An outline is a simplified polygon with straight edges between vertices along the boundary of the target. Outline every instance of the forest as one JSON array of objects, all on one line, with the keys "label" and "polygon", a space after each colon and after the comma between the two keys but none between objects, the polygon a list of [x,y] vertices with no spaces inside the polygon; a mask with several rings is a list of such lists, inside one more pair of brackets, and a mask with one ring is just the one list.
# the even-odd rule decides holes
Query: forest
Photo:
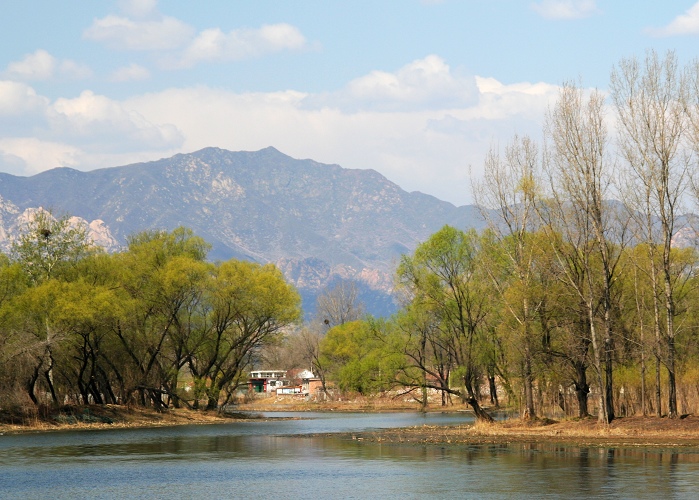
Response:
[{"label": "forest", "polygon": [[472,188],[489,228],[481,233],[445,226],[400,261],[395,274],[395,295],[401,310],[391,318],[365,317],[351,283],[341,283],[320,296],[315,321],[302,324],[299,295],[274,266],[241,261],[207,262],[208,244],[187,229],[143,232],[129,237],[127,249],[110,255],[93,247],[82,229],[40,210],[27,224],[8,256],[0,256],[0,405],[118,404],[215,409],[233,401],[252,367],[263,364],[312,367],[325,389],[370,395],[390,390],[426,405],[428,394],[440,394],[442,404],[468,404],[480,420],[492,419],[487,409],[506,404],[519,409],[524,419],[535,419],[554,407],[571,416],[596,415],[601,422],[636,413],[676,416],[699,411],[699,257],[691,212],[699,200],[696,166],[699,152],[699,62],[680,67],[675,54],[648,52],[644,59],[622,59],[612,71],[608,94],[570,82],[562,85],[556,102],[548,110],[541,139],[516,136],[503,148],[493,147],[484,161],[484,176]]}]

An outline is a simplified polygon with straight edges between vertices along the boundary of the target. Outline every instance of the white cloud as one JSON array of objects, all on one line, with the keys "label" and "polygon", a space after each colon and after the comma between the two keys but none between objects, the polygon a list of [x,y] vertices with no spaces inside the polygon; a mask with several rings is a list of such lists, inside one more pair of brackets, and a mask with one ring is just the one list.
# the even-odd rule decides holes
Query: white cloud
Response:
[{"label": "white cloud", "polygon": [[[56,144],[66,145],[61,151],[81,151],[85,154],[118,155],[126,154],[136,155],[144,151],[163,151],[179,148],[184,138],[175,125],[165,123],[155,124],[146,119],[135,110],[127,109],[119,102],[86,90],[74,99],[60,98],[53,102],[44,96],[38,95],[34,89],[22,83],[9,81],[0,81],[0,137],[4,138],[6,144],[14,144],[12,151],[4,151],[8,155],[21,158],[27,157],[25,145],[20,148],[16,144],[26,145],[28,136],[42,143],[50,144],[51,155],[57,150]],[[60,164],[77,165],[76,160],[69,161],[63,153],[48,168]],[[31,159],[32,168],[38,168],[37,163]],[[86,163],[85,167],[96,167]]]},{"label": "white cloud", "polygon": [[75,80],[81,80],[90,78],[93,74],[92,70],[87,66],[71,60],[60,60],[57,70],[57,76]]},{"label": "white cloud", "polygon": [[59,99],[54,103],[48,116],[48,122],[55,136],[69,138],[92,150],[99,149],[106,151],[121,151],[126,148],[131,151],[137,151],[145,149],[167,149],[179,146],[182,141],[182,136],[174,125],[156,125],[145,119],[135,110],[127,110],[118,102],[104,96],[96,95],[90,91],[83,91],[79,97],[72,99]]},{"label": "white cloud", "polygon": [[0,137],[9,137],[35,133],[38,125],[44,122],[44,118],[51,101],[48,98],[38,95],[34,89],[23,83],[11,81],[0,81]]},{"label": "white cloud", "polygon": [[546,106],[555,98],[558,88],[552,85],[523,83],[507,86],[493,79],[475,78],[474,95],[458,104],[452,101],[440,106],[388,110],[382,107],[347,106],[351,111],[335,106],[308,106],[315,96],[292,91],[269,93],[236,93],[205,87],[172,89],[129,99],[122,104],[125,108],[137,110],[151,123],[173,123],[184,136],[182,151],[188,152],[211,146],[234,150],[257,150],[271,145],[294,157],[339,164],[348,168],[373,168],[407,190],[419,190],[456,203],[467,203],[470,190],[469,165],[478,176],[486,153],[492,144],[508,142],[514,133],[534,135],[540,133]]},{"label": "white cloud", "polygon": [[306,40],[302,33],[295,27],[284,23],[271,25],[264,25],[258,29],[240,29],[225,33],[217,28],[208,29],[199,33],[183,52],[174,65],[180,67],[190,67],[202,61],[234,61],[258,57],[265,54],[288,50],[300,50],[306,46]]},{"label": "white cloud", "polygon": [[472,104],[477,98],[478,91],[473,77],[456,76],[442,58],[431,54],[423,59],[414,61],[393,73],[375,71],[352,81],[343,89],[337,92],[316,96],[310,96],[305,103],[311,107],[337,107],[347,111],[362,109],[372,109],[390,111],[456,107]]},{"label": "white cloud", "polygon": [[136,21],[122,16],[109,15],[103,18],[94,20],[92,25],[84,31],[83,36],[87,39],[104,43],[111,48],[125,50],[141,50],[145,51],[170,50],[180,48],[189,42],[195,31],[191,26],[173,17],[163,16],[155,20]]},{"label": "white cloud", "polygon": [[49,104],[49,99],[38,95],[34,89],[26,84],[12,81],[0,81],[0,120],[4,116],[15,116],[19,115],[41,113],[46,109]]},{"label": "white cloud", "polygon": [[666,26],[659,28],[652,28],[647,30],[649,34],[660,37],[669,36],[684,35],[699,34],[699,1],[683,14],[678,16]]},{"label": "white cloud", "polygon": [[13,159],[14,169],[19,175],[32,175],[53,168],[64,166],[73,167],[81,163],[81,157],[84,156],[80,149],[68,144],[42,140],[31,137],[22,137],[18,138],[0,138],[0,156]]},{"label": "white cloud", "polygon": [[110,76],[110,81],[119,82],[138,81],[150,79],[150,72],[144,67],[134,63],[134,64],[116,69]]},{"label": "white cloud", "polygon": [[121,10],[131,17],[140,18],[144,18],[155,13],[157,6],[157,0],[119,0],[118,4]]},{"label": "white cloud", "polygon": [[8,77],[21,80],[48,80],[56,78],[69,79],[81,79],[88,78],[92,75],[92,71],[86,66],[71,60],[60,60],[51,55],[48,51],[41,49],[37,49],[34,53],[26,55],[22,60],[9,63],[6,69],[5,73]]},{"label": "white cloud", "polygon": [[132,17],[109,15],[100,19],[95,19],[90,27],[84,31],[83,38],[103,43],[112,49],[148,51],[157,52],[160,65],[167,69],[189,68],[201,62],[220,62],[235,61],[258,57],[266,54],[289,50],[300,50],[308,47],[306,39],[298,28],[286,23],[264,25],[256,29],[243,28],[224,33],[220,28],[212,28],[196,33],[194,28],[175,18],[159,14],[156,10],[156,2],[152,0],[142,4],[135,0],[127,0],[121,3],[122,10]]},{"label": "white cloud", "polygon": [[598,12],[595,0],[543,0],[540,2],[531,4],[531,8],[544,18],[551,19],[559,19],[563,20],[584,18],[592,16]]},{"label": "white cloud", "polygon": [[[202,86],[170,89],[131,97],[120,102],[85,90],[79,97],[49,100],[22,83],[3,82],[0,86],[0,163],[14,170],[23,162],[26,174],[61,165],[83,169],[130,164],[213,146],[234,150],[256,150],[272,145],[288,155],[355,168],[373,168],[409,191],[419,190],[458,204],[470,202],[469,165],[478,177],[487,151],[492,144],[509,142],[513,134],[539,134],[547,106],[556,97],[557,87],[541,83],[504,84],[492,78],[458,77],[441,58],[432,55],[392,72],[373,72],[351,81],[337,95],[344,99],[343,106],[332,106],[328,97],[293,91],[266,93],[239,93]],[[27,121],[19,131],[16,126],[20,116]]]},{"label": "white cloud", "polygon": [[54,73],[56,65],[56,59],[45,50],[37,50],[32,54],[28,54],[20,61],[10,63],[7,68],[7,73],[20,79],[33,80],[45,80],[51,78]]}]

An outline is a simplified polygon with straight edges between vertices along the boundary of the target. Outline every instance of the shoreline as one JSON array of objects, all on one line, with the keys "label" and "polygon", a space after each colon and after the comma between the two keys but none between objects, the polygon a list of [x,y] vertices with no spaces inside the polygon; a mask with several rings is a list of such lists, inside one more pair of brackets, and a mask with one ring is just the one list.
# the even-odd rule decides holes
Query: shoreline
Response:
[{"label": "shoreline", "polygon": [[477,423],[467,426],[426,426],[368,432],[352,433],[350,438],[364,441],[391,444],[480,445],[533,444],[563,444],[582,447],[635,448],[643,447],[664,448],[699,448],[699,418],[695,417],[689,421],[679,422],[665,418],[635,416],[619,418],[607,427],[590,419],[578,421],[573,420],[528,422],[517,420],[492,423]]},{"label": "shoreline", "polygon": [[[636,416],[619,418],[607,426],[597,423],[596,419],[564,419],[557,421],[546,419],[527,421],[516,419],[500,421],[490,424],[479,422],[470,425],[448,426],[424,426],[326,435],[372,443],[420,445],[471,445],[529,443],[555,443],[592,447],[634,447],[699,448],[699,417],[690,415],[680,419]],[[255,403],[238,405],[230,412],[172,409],[161,412],[146,408],[122,407],[114,405],[75,407],[65,407],[43,417],[0,411],[0,436],[81,430],[99,430],[166,427],[185,425],[199,425],[222,424],[253,419],[270,420],[253,414],[264,412],[295,412],[380,413],[402,411],[418,411],[415,406],[402,406],[348,403],[282,404],[271,405]],[[431,407],[429,412],[464,412],[461,407]]]}]

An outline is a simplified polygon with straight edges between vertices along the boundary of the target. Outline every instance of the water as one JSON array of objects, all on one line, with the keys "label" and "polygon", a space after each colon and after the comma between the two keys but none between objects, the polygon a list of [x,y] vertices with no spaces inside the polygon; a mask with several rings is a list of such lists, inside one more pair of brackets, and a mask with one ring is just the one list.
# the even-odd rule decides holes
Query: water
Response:
[{"label": "water", "polygon": [[483,445],[425,445],[369,442],[325,435],[332,432],[354,432],[398,426],[459,424],[471,421],[467,414],[304,414],[287,413],[274,416],[304,418],[300,420],[247,421],[228,424],[147,429],[68,432],[0,436],[0,498],[242,498],[246,499],[351,498],[696,498],[699,487],[699,450],[587,448],[549,444]]}]

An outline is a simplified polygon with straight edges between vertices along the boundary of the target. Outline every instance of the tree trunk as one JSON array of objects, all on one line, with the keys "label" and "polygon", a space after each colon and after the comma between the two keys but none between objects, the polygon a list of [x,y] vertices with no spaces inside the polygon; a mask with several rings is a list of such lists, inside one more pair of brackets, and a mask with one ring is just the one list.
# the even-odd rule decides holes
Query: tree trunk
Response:
[{"label": "tree trunk", "polygon": [[525,405],[523,418],[528,419],[535,419],[536,417],[534,402],[533,380],[530,351],[528,345],[525,349],[525,356],[523,369],[523,373],[525,397]]},{"label": "tree trunk", "polygon": [[28,395],[33,403],[38,406],[39,404],[38,399],[36,396],[35,391],[36,383],[39,377],[40,372],[41,364],[38,364],[35,368],[32,374],[26,384],[26,388]]},{"label": "tree trunk", "polygon": [[497,392],[497,388],[494,375],[488,375],[490,398],[491,404],[493,404],[495,408],[499,408],[499,402]]},{"label": "tree trunk", "polygon": [[479,404],[475,397],[470,396],[465,398],[465,402],[469,404],[474,412],[475,416],[476,416],[477,420],[481,421],[490,422],[495,422],[491,415],[488,414]]},{"label": "tree trunk", "polygon": [[675,346],[674,323],[674,317],[675,311],[669,266],[670,266],[669,257],[667,255],[665,267],[665,293],[666,297],[665,304],[666,308],[667,350],[668,388],[668,414],[669,418],[678,418],[677,399],[675,361],[676,350]]},{"label": "tree trunk", "polygon": [[590,389],[586,379],[586,367],[584,363],[576,363],[576,380],[574,385],[578,406],[578,418],[585,418],[589,416],[588,405],[588,397]]},{"label": "tree trunk", "polygon": [[615,417],[614,405],[613,382],[613,342],[611,338],[607,337],[605,340],[605,392],[606,396],[605,399],[607,419],[608,423],[613,421]]}]

